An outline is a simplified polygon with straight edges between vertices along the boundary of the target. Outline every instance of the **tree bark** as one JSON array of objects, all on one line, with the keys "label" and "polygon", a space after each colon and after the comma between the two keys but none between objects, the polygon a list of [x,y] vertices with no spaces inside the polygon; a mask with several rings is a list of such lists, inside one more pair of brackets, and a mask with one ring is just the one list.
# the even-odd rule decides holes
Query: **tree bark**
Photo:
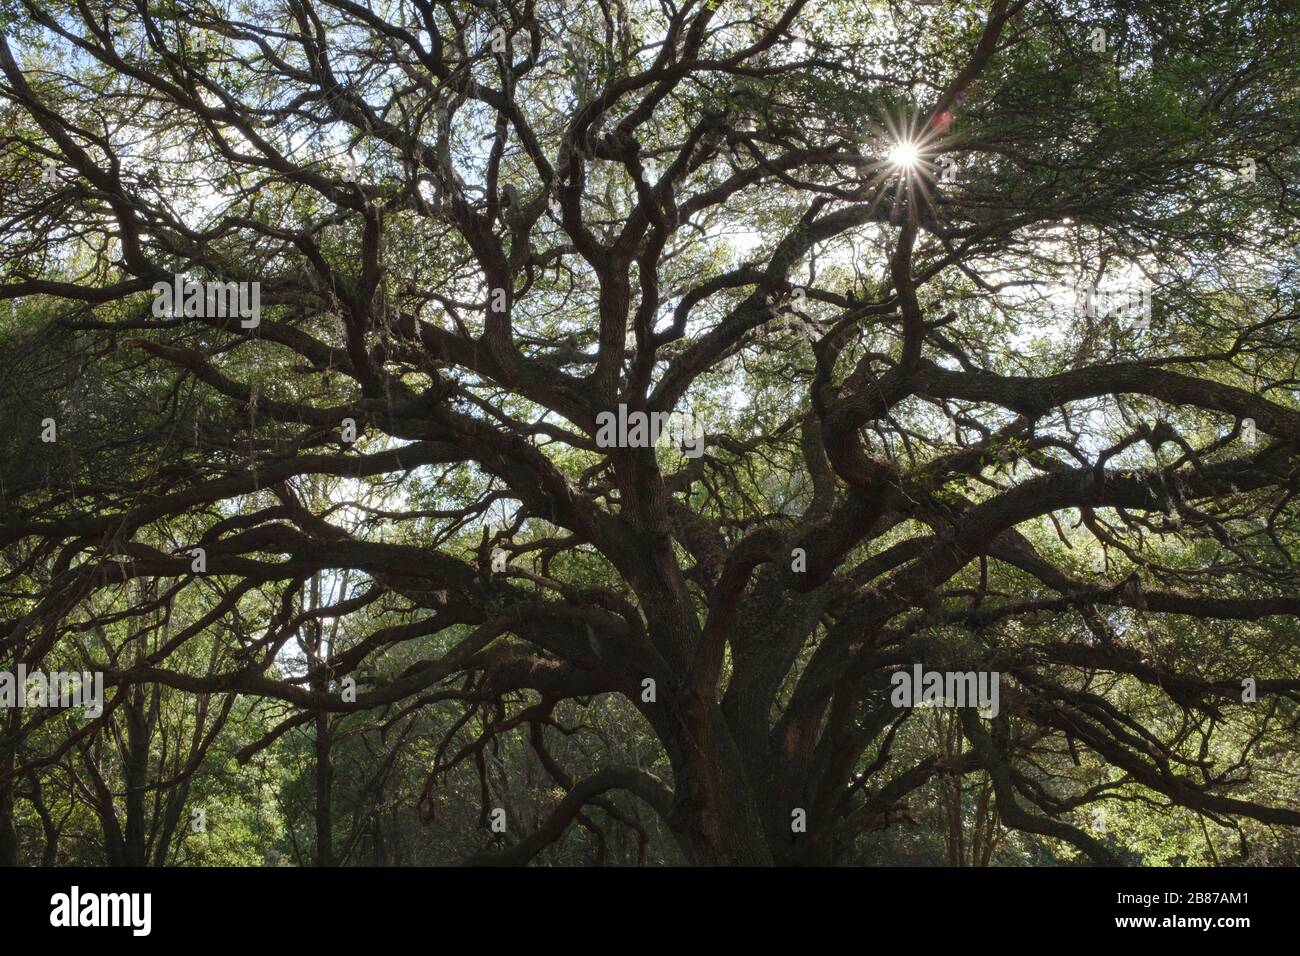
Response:
[{"label": "tree bark", "polygon": [[332,737],[329,714],[321,713],[315,718],[315,828],[316,834],[315,865],[319,867],[335,866],[332,836],[332,785],[334,774],[331,752]]},{"label": "tree bark", "polygon": [[681,728],[669,741],[669,754],[674,770],[675,794],[667,821],[691,863],[706,866],[771,866],[775,860],[766,839],[757,797],[744,769],[743,760],[717,703],[697,696],[689,698],[680,708]]}]

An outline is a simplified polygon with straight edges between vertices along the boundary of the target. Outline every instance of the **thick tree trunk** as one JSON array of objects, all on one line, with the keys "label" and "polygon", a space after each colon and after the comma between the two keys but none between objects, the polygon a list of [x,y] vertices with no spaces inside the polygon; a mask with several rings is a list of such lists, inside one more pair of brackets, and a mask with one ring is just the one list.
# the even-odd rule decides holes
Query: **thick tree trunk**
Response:
[{"label": "thick tree trunk", "polygon": [[675,796],[668,822],[690,862],[702,866],[771,866],[774,858],[765,838],[759,807],[738,750],[716,703],[698,698],[681,709],[682,727],[668,748],[674,767]]}]

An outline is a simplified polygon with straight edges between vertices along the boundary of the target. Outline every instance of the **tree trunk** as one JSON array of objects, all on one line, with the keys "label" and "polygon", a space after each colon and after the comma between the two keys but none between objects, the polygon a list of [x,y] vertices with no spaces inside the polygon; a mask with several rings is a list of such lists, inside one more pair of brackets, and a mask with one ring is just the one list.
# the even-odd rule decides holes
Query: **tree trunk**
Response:
[{"label": "tree trunk", "polygon": [[43,789],[38,771],[29,774],[28,779],[31,789],[30,800],[41,822],[44,840],[41,865],[45,867],[53,866],[57,860],[60,829],[55,823],[53,816],[44,800]]},{"label": "tree trunk", "polygon": [[682,727],[672,740],[668,751],[674,767],[675,796],[668,823],[691,864],[706,866],[771,866],[774,858],[765,838],[759,806],[744,769],[741,757],[717,703],[696,697],[681,709]]},{"label": "tree trunk", "polygon": [[[14,804],[12,784],[0,784],[0,866],[18,866],[18,844],[13,815]],[[12,765],[12,758],[6,758],[5,765]]]},{"label": "tree trunk", "polygon": [[126,817],[124,832],[126,866],[145,866],[146,824],[146,803],[149,742],[145,725],[143,695],[143,689],[137,688],[136,699],[132,701],[127,714],[128,744],[127,761],[125,769],[126,795],[125,799]]},{"label": "tree trunk", "polygon": [[315,824],[316,836],[315,865],[321,867],[335,866],[335,861],[332,840],[332,784],[334,773],[331,754],[331,735],[329,714],[319,713],[315,720]]},{"label": "tree trunk", "polygon": [[5,713],[0,735],[0,866],[18,866],[18,843],[14,819],[14,779],[11,775],[15,764],[15,754],[21,711],[15,708]]}]

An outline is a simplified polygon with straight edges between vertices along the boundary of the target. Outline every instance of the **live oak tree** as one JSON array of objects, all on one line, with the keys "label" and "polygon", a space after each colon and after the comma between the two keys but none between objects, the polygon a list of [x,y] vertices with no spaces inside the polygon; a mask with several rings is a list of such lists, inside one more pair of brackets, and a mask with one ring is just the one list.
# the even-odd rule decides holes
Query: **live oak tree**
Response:
[{"label": "live oak tree", "polygon": [[[0,40],[0,159],[6,180],[0,253],[4,457],[0,472],[0,659],[5,667],[102,669],[109,690],[102,718],[16,708],[0,716],[0,862],[23,857],[14,817],[53,785],[128,830],[107,859],[145,863],[145,793],[157,804],[155,849],[183,839],[189,780],[210,791],[291,738],[308,742],[311,861],[345,863],[378,815],[379,794],[401,794],[431,817],[472,802],[459,843],[470,862],[528,863],[581,826],[600,844],[668,831],[682,860],[702,865],[859,861],[871,840],[917,821],[915,800],[939,792],[950,862],[987,864],[1006,831],[1079,860],[1129,860],[1108,822],[1131,805],[1196,821],[1212,854],[1230,834],[1238,860],[1300,826],[1296,789],[1298,674],[1297,164],[1300,12],[1292,4],[1143,0],[534,2],[254,0],[117,4],[15,0]],[[928,714],[891,703],[891,675],[914,666],[1001,674],[1000,712]],[[703,422],[704,450],[597,442],[599,418],[617,410]],[[259,316],[157,306],[154,286],[180,278],[259,291]],[[552,795],[525,813],[509,802],[511,777],[540,767]],[[151,744],[167,700],[191,712],[184,737]],[[349,746],[355,804],[340,807],[335,756]],[[98,755],[114,747],[127,768],[105,782]],[[449,779],[465,770],[479,782],[448,802]]]}]

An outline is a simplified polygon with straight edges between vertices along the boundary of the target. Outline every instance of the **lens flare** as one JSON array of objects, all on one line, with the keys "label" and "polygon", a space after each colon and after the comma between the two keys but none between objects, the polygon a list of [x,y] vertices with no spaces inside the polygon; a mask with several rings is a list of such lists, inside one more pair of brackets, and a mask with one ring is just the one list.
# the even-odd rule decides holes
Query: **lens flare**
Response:
[{"label": "lens flare", "polygon": [[893,165],[904,168],[911,168],[916,165],[919,155],[916,145],[910,142],[903,141],[895,144],[889,151],[887,158]]}]

